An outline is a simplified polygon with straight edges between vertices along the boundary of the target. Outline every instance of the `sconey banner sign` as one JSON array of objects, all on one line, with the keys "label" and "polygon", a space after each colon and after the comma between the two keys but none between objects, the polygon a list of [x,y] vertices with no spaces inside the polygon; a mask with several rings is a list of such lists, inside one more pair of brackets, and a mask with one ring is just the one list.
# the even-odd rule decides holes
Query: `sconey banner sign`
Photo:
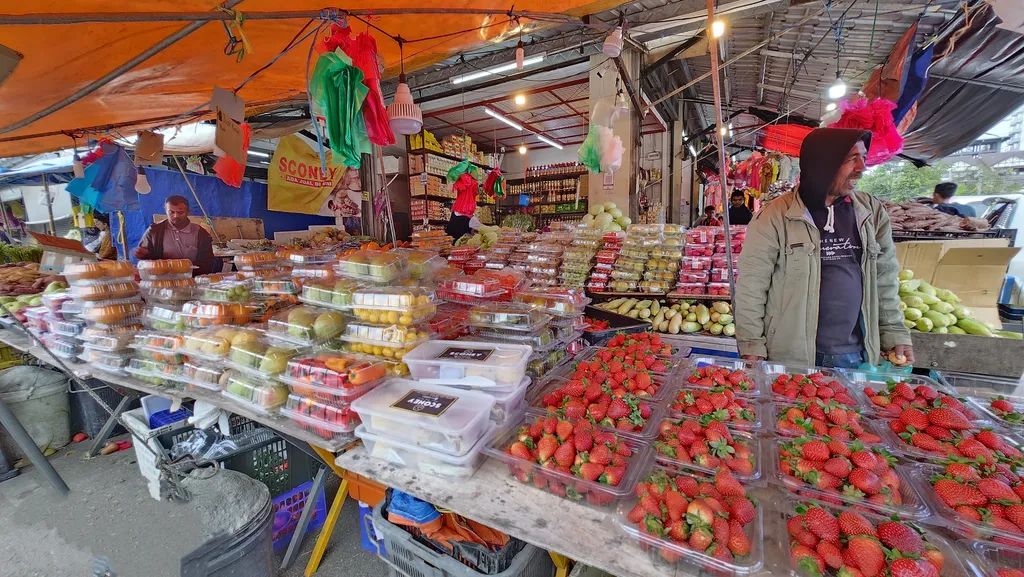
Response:
[{"label": "sconey banner sign", "polygon": [[340,207],[345,206],[344,216],[360,216],[349,214],[353,208],[346,205],[352,204],[348,199],[352,192],[356,192],[355,212],[359,212],[359,203],[361,196],[358,171],[346,169],[343,165],[333,163],[330,149],[325,151],[327,164],[325,172],[321,167],[319,155],[299,136],[289,135],[281,138],[271,161],[268,173],[268,209],[276,211],[334,216]]}]

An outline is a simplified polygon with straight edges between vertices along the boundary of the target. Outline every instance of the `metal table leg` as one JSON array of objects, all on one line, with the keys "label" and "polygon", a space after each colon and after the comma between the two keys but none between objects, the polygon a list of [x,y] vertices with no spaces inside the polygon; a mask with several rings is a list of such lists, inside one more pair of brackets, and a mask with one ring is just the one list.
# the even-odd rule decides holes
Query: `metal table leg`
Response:
[{"label": "metal table leg", "polygon": [[280,568],[282,572],[288,568],[298,553],[305,535],[308,525],[315,510],[318,496],[325,483],[327,469],[321,468],[317,473],[315,477],[301,514],[297,525],[293,533]]},{"label": "metal table leg", "polygon": [[571,560],[564,556],[553,552],[548,553],[557,569],[555,577],[567,577],[571,567]]},{"label": "metal table leg", "polygon": [[85,458],[90,458],[96,456],[106,442],[111,432],[118,422],[119,417],[131,402],[139,398],[139,394],[129,393],[124,396],[105,422],[90,448],[85,454]]},{"label": "metal table leg", "polygon": [[19,445],[22,450],[50,483],[60,496],[66,496],[70,489],[36,445],[22,425],[2,400],[0,400],[0,425],[6,428],[9,433]]}]

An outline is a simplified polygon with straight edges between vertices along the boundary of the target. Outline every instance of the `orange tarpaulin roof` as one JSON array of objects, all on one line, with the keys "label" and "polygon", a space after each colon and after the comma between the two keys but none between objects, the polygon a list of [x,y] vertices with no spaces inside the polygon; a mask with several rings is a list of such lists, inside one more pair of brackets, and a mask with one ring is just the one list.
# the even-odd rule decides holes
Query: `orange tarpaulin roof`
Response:
[{"label": "orange tarpaulin roof", "polygon": [[[274,57],[296,36],[309,19],[305,18],[244,21],[243,29],[254,50],[240,62],[223,52],[228,39],[221,21],[212,21],[87,96],[24,127],[0,133],[0,158],[70,148],[73,139],[60,133],[92,129],[102,134],[108,126],[125,133],[160,124],[209,101],[213,85],[232,89]],[[186,22],[93,22],[57,25],[37,24],[0,25],[0,43],[25,56],[0,87],[0,130],[21,121],[80,90],[190,23]],[[456,53],[484,43],[506,40],[516,29],[506,14],[380,14],[370,17],[372,25],[408,41],[404,46],[406,72],[429,65]],[[35,14],[54,15],[209,12],[220,3],[209,0],[9,0],[0,4],[0,16]],[[305,74],[309,39],[250,81],[239,93],[249,107],[305,99]],[[446,0],[440,7],[413,0],[385,0],[379,3],[344,6],[350,10],[466,9],[508,11],[514,3],[500,4],[485,0]],[[515,0],[515,10],[582,15],[614,7],[619,0]],[[325,5],[307,0],[244,0],[233,8],[239,12],[319,11]],[[371,29],[387,68],[386,78],[397,74],[400,61],[398,44],[381,32]],[[367,25],[352,17],[348,21],[354,32],[367,30]],[[523,26],[548,25],[522,18]]]}]

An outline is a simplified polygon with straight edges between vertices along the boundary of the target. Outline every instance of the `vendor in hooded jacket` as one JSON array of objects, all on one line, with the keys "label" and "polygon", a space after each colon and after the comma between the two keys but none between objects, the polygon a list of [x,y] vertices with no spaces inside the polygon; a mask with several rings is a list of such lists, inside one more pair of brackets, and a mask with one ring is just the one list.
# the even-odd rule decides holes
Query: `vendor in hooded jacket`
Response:
[{"label": "vendor in hooded jacket", "polygon": [[772,201],[751,220],[739,261],[735,308],[738,350],[744,359],[854,369],[866,361],[879,366],[882,353],[893,352],[913,363],[910,331],[904,326],[898,293],[898,265],[891,233],[891,222],[882,202],[855,188],[864,172],[871,132],[850,129],[816,129],[802,142],[800,160],[801,180],[797,189]]}]

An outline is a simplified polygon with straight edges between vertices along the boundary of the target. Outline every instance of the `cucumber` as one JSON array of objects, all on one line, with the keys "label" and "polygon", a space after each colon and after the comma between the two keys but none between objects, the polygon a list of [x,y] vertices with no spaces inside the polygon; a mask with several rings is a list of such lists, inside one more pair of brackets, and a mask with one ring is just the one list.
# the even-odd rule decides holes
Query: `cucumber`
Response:
[{"label": "cucumber", "polygon": [[1024,334],[1019,333],[1010,331],[995,331],[993,335],[1000,337],[1019,340],[1024,339]]}]

